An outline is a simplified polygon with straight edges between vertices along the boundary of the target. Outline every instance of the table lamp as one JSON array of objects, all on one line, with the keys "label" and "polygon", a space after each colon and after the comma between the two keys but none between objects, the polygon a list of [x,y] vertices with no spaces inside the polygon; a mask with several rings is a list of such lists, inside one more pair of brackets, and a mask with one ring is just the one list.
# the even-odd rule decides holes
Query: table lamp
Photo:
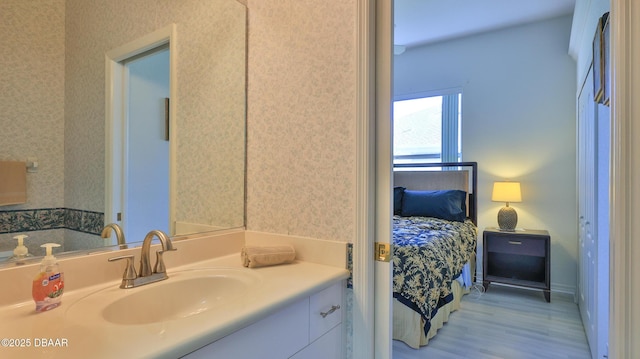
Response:
[{"label": "table lamp", "polygon": [[517,212],[511,207],[509,207],[509,202],[521,202],[521,197],[520,182],[498,181],[494,182],[492,196],[491,200],[497,202],[505,202],[507,205],[499,210],[497,218],[500,230],[505,231],[514,231],[517,223]]}]

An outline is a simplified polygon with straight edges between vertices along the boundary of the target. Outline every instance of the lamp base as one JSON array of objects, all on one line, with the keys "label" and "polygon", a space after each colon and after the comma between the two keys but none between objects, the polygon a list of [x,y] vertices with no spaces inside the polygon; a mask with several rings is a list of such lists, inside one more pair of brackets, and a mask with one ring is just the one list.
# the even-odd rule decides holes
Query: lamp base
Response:
[{"label": "lamp base", "polygon": [[505,231],[514,231],[518,220],[517,213],[512,207],[506,206],[499,210],[497,218],[498,221],[499,229]]}]

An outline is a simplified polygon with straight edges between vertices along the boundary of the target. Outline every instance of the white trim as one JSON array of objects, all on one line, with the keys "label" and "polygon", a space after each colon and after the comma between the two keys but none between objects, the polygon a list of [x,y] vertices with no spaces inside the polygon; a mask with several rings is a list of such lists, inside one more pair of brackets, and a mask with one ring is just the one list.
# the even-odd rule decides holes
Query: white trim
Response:
[{"label": "white trim", "polygon": [[[393,0],[382,0],[377,2],[376,15],[376,40],[375,44],[376,86],[375,96],[376,110],[375,130],[376,158],[376,187],[375,235],[376,241],[382,243],[390,243],[392,235],[393,182],[392,175],[393,153],[392,148],[393,130],[392,126],[393,92]],[[392,357],[392,262],[375,262],[375,329],[374,346],[376,359],[387,359]]]},{"label": "white trim", "polygon": [[172,37],[175,36],[175,24],[171,24],[118,47],[108,51],[106,54],[107,58],[115,62],[121,62],[127,59],[169,43]]},{"label": "white trim", "polygon": [[375,213],[375,141],[375,97],[375,52],[375,0],[358,0],[357,5],[356,54],[357,74],[357,90],[356,111],[357,123],[356,156],[357,166],[356,219],[355,240],[353,252],[353,285],[354,301],[352,317],[353,327],[352,346],[353,350],[352,357],[366,359],[374,358],[374,287],[373,246],[374,230],[373,213]]},{"label": "white trim", "polygon": [[177,188],[177,163],[178,133],[179,129],[178,122],[178,112],[177,110],[179,101],[178,90],[178,78],[177,74],[178,62],[177,26],[173,24],[167,27],[170,28],[169,42],[170,56],[170,72],[169,76],[170,86],[170,95],[169,110],[170,114],[169,125],[170,131],[169,138],[170,142],[169,151],[169,233],[174,236],[176,232],[175,224],[176,220]]},{"label": "white trim", "polygon": [[116,169],[114,164],[121,163],[124,155],[121,145],[115,145],[114,140],[124,135],[124,128],[115,124],[122,124],[125,113],[124,88],[126,69],[122,62],[127,59],[161,46],[169,44],[170,54],[170,126],[171,130],[170,137],[169,164],[170,168],[169,181],[169,198],[170,234],[175,234],[175,211],[174,207],[176,191],[176,177],[177,119],[177,61],[176,24],[172,24],[109,51],[105,55],[105,223],[117,223],[116,218],[117,212],[121,211],[123,199],[117,194],[121,193],[119,186],[122,181],[115,181],[114,178],[124,178],[119,165]]},{"label": "white trim", "polygon": [[442,95],[441,131],[441,158],[443,162],[457,162],[461,156],[461,154],[459,150],[461,146],[460,141],[461,134],[460,131],[460,118],[459,114],[461,93]]},{"label": "white trim", "polygon": [[637,219],[640,214],[640,144],[637,140],[640,136],[640,111],[636,99],[640,92],[640,73],[634,71],[640,61],[640,49],[636,45],[640,39],[640,6],[636,0],[611,0],[611,76],[612,81],[611,130],[610,251],[610,305],[609,358],[640,358],[640,341],[636,340],[640,329],[640,308],[636,305],[640,300],[640,282],[637,278],[637,274],[640,270],[640,263],[637,259],[640,255],[640,224]]},{"label": "white trim", "polygon": [[122,88],[123,77],[123,67],[110,59],[108,55],[105,55],[105,159],[105,224],[119,222],[115,219],[120,207],[121,199],[115,193],[121,193],[120,185],[122,181],[114,181],[113,178],[123,178],[119,168],[114,168],[114,162],[121,161],[122,155],[122,146],[115,146],[114,139],[122,137],[122,130],[121,126],[115,128],[114,123],[122,123],[122,113],[119,109],[123,108],[123,100],[122,96],[114,96],[114,88]]}]

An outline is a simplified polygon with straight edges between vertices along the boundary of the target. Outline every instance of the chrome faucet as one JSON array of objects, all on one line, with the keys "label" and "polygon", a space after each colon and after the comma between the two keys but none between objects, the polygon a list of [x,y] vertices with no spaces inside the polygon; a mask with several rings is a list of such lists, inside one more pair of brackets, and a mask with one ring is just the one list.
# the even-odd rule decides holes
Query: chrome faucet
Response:
[{"label": "chrome faucet", "polygon": [[[151,275],[154,273],[166,273],[166,269],[163,260],[162,254],[167,251],[175,251],[175,250],[169,237],[163,232],[159,230],[152,230],[145,236],[142,247],[139,276],[144,277]],[[158,237],[162,246],[162,250],[156,252],[156,263],[153,272],[151,271],[150,258],[150,248],[151,242],[154,237]]]},{"label": "chrome faucet", "polygon": [[127,249],[128,247],[127,248],[125,237],[123,232],[121,228],[118,224],[114,223],[110,223],[105,226],[104,227],[101,233],[101,237],[105,239],[110,237],[112,229],[115,233],[116,239],[120,249]]},{"label": "chrome faucet", "polygon": [[[176,251],[169,237],[163,232],[159,230],[151,230],[145,237],[142,245],[140,265],[139,273],[137,273],[133,264],[134,255],[127,255],[107,259],[110,261],[125,259],[127,263],[120,288],[127,289],[167,279],[166,268],[163,259],[163,253],[167,251]],[[150,259],[150,250],[151,242],[155,236],[160,240],[162,246],[162,250],[156,251],[156,262],[153,271],[151,270]]]}]

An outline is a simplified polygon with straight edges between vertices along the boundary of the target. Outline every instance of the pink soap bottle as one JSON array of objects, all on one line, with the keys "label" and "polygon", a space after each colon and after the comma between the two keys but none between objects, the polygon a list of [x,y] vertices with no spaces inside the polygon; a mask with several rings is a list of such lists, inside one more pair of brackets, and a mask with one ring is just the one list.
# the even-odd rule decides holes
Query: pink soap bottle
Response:
[{"label": "pink soap bottle", "polygon": [[43,312],[58,307],[61,303],[61,299],[64,289],[64,278],[56,258],[52,254],[52,248],[61,246],[55,243],[47,243],[40,246],[46,248],[46,255],[40,264],[40,268],[38,274],[34,278],[32,285],[32,294],[36,307],[36,312]]}]

